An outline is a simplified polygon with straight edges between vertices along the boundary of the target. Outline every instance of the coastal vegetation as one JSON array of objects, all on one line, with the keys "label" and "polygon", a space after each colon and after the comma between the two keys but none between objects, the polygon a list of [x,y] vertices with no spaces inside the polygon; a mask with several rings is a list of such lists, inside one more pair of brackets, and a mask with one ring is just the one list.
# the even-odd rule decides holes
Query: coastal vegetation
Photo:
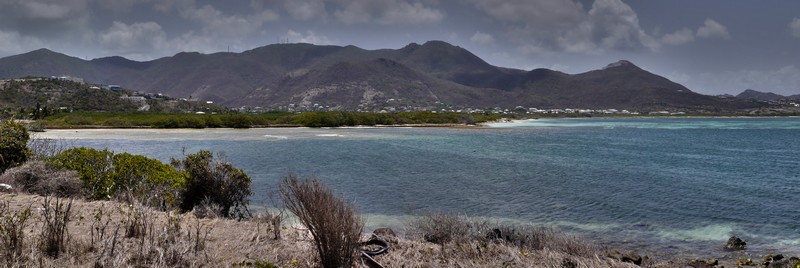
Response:
[{"label": "coastal vegetation", "polygon": [[450,112],[437,113],[429,112],[364,113],[360,112],[306,112],[302,113],[272,112],[253,114],[248,113],[202,114],[171,113],[167,114],[153,113],[95,113],[67,113],[55,115],[44,118],[41,122],[44,127],[49,128],[121,127],[184,128],[217,128],[222,127],[231,128],[268,127],[331,127],[354,126],[397,125],[413,125],[434,124],[438,125],[453,124],[471,124],[518,116],[503,114],[473,114]]},{"label": "coastal vegetation", "polygon": [[27,146],[29,135],[24,125],[18,122],[12,121],[7,121],[0,123],[0,172],[4,172],[7,168],[19,165],[26,161],[30,153],[30,151]]},{"label": "coastal vegetation", "polygon": [[172,189],[181,191],[181,197],[180,210],[185,211],[191,211],[202,205],[213,214],[228,218],[245,219],[252,217],[248,208],[249,202],[248,198],[252,193],[250,186],[252,180],[242,169],[234,167],[231,163],[215,159],[212,151],[202,150],[197,153],[186,155],[184,159],[171,159],[172,166],[187,174],[185,186]]}]

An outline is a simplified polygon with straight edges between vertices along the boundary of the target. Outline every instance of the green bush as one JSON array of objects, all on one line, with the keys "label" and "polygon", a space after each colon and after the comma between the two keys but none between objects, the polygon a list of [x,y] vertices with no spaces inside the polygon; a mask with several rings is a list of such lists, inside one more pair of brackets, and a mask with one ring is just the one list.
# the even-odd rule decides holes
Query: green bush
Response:
[{"label": "green bush", "polygon": [[184,189],[186,182],[187,173],[178,171],[171,166],[154,159],[139,155],[134,155],[126,153],[113,155],[114,173],[117,187],[116,191],[117,195],[124,193],[131,196],[121,196],[121,198],[127,199],[134,198],[144,204],[154,207],[161,205],[173,207],[178,205],[179,195]]},{"label": "green bush", "polygon": [[11,167],[17,166],[25,162],[31,153],[27,146],[28,141],[30,137],[28,132],[24,125],[18,122],[9,120],[0,124],[0,173]]},{"label": "green bush", "polygon": [[249,116],[242,114],[229,114],[224,116],[221,120],[223,126],[234,128],[250,128],[253,123]]},{"label": "green bush", "polygon": [[63,119],[66,124],[74,126],[80,126],[93,125],[96,123],[95,122],[88,118],[77,116],[68,116]]},{"label": "green bush", "polygon": [[86,188],[88,197],[103,200],[115,197],[123,199],[134,198],[151,206],[177,206],[179,198],[179,193],[184,189],[186,182],[186,173],[178,171],[172,167],[157,160],[137,155],[132,155],[127,153],[117,154],[107,150],[98,150],[91,148],[80,147],[63,151],[49,160],[53,164],[58,167],[77,171]]},{"label": "green bush", "polygon": [[210,205],[219,206],[219,213],[224,217],[241,219],[250,217],[250,213],[247,207],[249,203],[248,197],[253,193],[250,188],[251,178],[241,169],[236,168],[230,163],[217,160],[210,151],[202,150],[194,154],[189,154],[183,160],[174,159],[170,160],[173,166],[188,173],[188,177],[185,190],[182,194],[182,199],[180,207],[183,211],[191,211],[205,200]]},{"label": "green bush", "polygon": [[92,199],[106,200],[111,198],[113,193],[114,184],[113,163],[112,165],[113,154],[111,151],[105,150],[100,151],[92,148],[81,147],[63,151],[49,160],[55,167],[68,169],[77,171],[86,188],[87,196]]}]

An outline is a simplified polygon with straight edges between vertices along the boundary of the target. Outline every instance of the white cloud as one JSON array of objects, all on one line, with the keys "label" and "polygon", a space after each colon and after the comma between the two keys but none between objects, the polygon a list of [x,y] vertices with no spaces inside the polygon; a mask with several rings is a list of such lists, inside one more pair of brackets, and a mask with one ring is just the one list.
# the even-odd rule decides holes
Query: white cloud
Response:
[{"label": "white cloud", "polygon": [[57,19],[66,17],[69,14],[70,10],[65,8],[57,3],[26,2],[23,5],[27,13],[28,17],[32,18],[51,19]]},{"label": "white cloud", "polygon": [[425,24],[436,23],[440,21],[444,18],[444,14],[440,11],[427,6],[420,2],[411,3],[404,0],[336,0],[340,7],[334,11],[334,16],[341,22],[346,24],[367,23],[372,23],[374,22],[386,25],[419,24]]},{"label": "white cloud", "polygon": [[324,20],[327,16],[324,0],[291,0],[284,3],[284,7],[287,11],[294,19],[301,20],[308,20],[317,19]]},{"label": "white cloud", "polygon": [[154,0],[103,0],[97,2],[101,6],[107,9],[117,11],[129,11],[134,5],[144,3],[148,3]]},{"label": "white cloud", "polygon": [[425,24],[440,22],[444,17],[443,13],[437,10],[425,7],[419,2],[412,4],[404,2],[401,2],[384,11],[383,16],[379,19],[379,23],[392,25],[397,24]]},{"label": "white cloud", "polygon": [[725,26],[711,19],[706,19],[703,25],[697,29],[696,34],[698,38],[717,38],[730,39],[731,37]]},{"label": "white cloud", "polygon": [[265,22],[279,20],[279,15],[273,11],[266,9],[247,15],[227,15],[210,5],[206,5],[200,8],[194,8],[194,7],[182,9],[180,15],[184,18],[194,20],[203,23],[203,29],[204,33],[213,35],[226,37],[247,35],[257,31]]},{"label": "white cloud", "polygon": [[168,12],[174,8],[179,10],[181,9],[193,7],[195,6],[195,0],[159,0],[155,2],[153,8],[159,11],[164,12]]},{"label": "white cloud", "polygon": [[600,35],[600,45],[605,49],[614,48],[635,48],[643,46],[652,49],[656,49],[657,44],[653,42],[652,38],[645,33],[640,27],[637,13],[631,7],[619,0],[596,0],[589,12],[590,20],[596,28],[592,35]]},{"label": "white cloud", "polygon": [[570,28],[577,24],[584,19],[585,13],[582,6],[578,3],[568,0],[542,0],[538,1],[522,0],[473,0],[474,4],[479,8],[498,20],[508,21],[530,25],[541,25],[542,28],[550,27],[559,29]]},{"label": "white cloud", "polygon": [[669,45],[680,45],[692,42],[695,40],[695,32],[687,28],[683,28],[673,33],[664,35],[661,39],[662,42]]},{"label": "white cloud", "polygon": [[730,35],[725,26],[711,19],[707,18],[703,25],[699,26],[697,30],[693,31],[687,28],[683,28],[678,30],[673,33],[667,34],[661,37],[660,41],[665,44],[670,45],[681,45],[693,42],[698,39],[706,39],[715,38],[730,39]]},{"label": "white cloud", "polygon": [[522,45],[516,49],[521,53],[527,55],[538,55],[549,54],[553,52],[545,48],[540,44],[536,44],[532,43],[530,44],[526,44]]},{"label": "white cloud", "polygon": [[538,1],[520,0],[472,0],[477,7],[495,19],[504,22],[509,23],[510,29],[506,34],[510,40],[522,44],[523,48],[526,44],[538,43],[531,48],[524,48],[529,52],[538,51],[543,54],[552,51],[561,51],[585,54],[600,54],[607,50],[620,50],[641,49],[658,50],[660,46],[659,42],[643,31],[639,24],[638,16],[632,8],[620,0],[596,0],[587,12],[578,1],[568,0],[542,0]]},{"label": "white cloud", "polygon": [[115,55],[120,55],[132,58],[141,58],[142,56],[164,48],[167,42],[166,34],[158,23],[153,22],[135,23],[129,25],[118,21],[114,21],[111,27],[104,32],[98,35],[98,42],[105,47],[107,53]]},{"label": "white cloud", "polygon": [[485,33],[478,31],[470,38],[471,42],[483,45],[486,45],[494,43],[494,37],[490,34]]},{"label": "white cloud", "polygon": [[800,38],[800,18],[794,18],[789,24],[789,28],[791,32],[794,37]]},{"label": "white cloud", "polygon": [[296,32],[292,30],[288,30],[286,34],[282,37],[292,43],[308,43],[318,45],[330,45],[336,44],[324,35],[318,35],[314,32],[310,30],[306,31],[306,33],[304,36],[302,33]]}]

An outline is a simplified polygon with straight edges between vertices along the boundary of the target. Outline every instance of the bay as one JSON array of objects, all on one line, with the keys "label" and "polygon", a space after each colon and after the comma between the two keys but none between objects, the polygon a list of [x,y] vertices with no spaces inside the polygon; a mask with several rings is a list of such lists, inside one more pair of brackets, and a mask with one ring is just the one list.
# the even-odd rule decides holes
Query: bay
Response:
[{"label": "bay", "polygon": [[203,149],[224,153],[228,161],[245,170],[253,179],[255,206],[269,205],[280,179],[287,174],[318,177],[358,206],[368,217],[370,227],[385,226],[401,227],[410,215],[433,211],[446,211],[511,223],[529,223],[553,226],[609,246],[672,254],[719,254],[724,241],[733,234],[745,238],[753,252],[782,250],[797,254],[800,247],[800,165],[799,118],[639,118],[605,119],[588,118],[531,120],[472,129],[431,128],[235,129],[173,130],[147,129],[53,130],[38,134],[40,138],[55,138],[70,146],[85,146],[144,155],[164,161]]}]

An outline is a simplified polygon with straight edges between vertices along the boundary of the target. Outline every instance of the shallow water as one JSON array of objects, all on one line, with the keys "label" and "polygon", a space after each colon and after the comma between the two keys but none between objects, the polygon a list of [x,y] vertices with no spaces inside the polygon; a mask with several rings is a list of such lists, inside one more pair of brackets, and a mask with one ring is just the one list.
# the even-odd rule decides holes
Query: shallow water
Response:
[{"label": "shallow water", "polygon": [[400,226],[406,216],[418,212],[443,210],[508,222],[546,224],[576,233],[610,246],[665,253],[718,254],[722,244],[731,234],[743,237],[754,251],[778,251],[791,255],[800,253],[800,210],[798,192],[800,185],[800,134],[800,118],[627,118],[623,119],[570,119],[532,120],[510,124],[496,124],[484,129],[409,128],[155,130],[151,129],[119,130],[52,130],[39,135],[44,138],[60,138],[72,146],[89,146],[146,155],[163,161],[202,149],[223,152],[229,161],[246,170],[254,180],[255,195],[252,199],[258,206],[269,202],[268,194],[285,174],[314,175],[324,180],[337,192],[354,200],[373,226]]}]

